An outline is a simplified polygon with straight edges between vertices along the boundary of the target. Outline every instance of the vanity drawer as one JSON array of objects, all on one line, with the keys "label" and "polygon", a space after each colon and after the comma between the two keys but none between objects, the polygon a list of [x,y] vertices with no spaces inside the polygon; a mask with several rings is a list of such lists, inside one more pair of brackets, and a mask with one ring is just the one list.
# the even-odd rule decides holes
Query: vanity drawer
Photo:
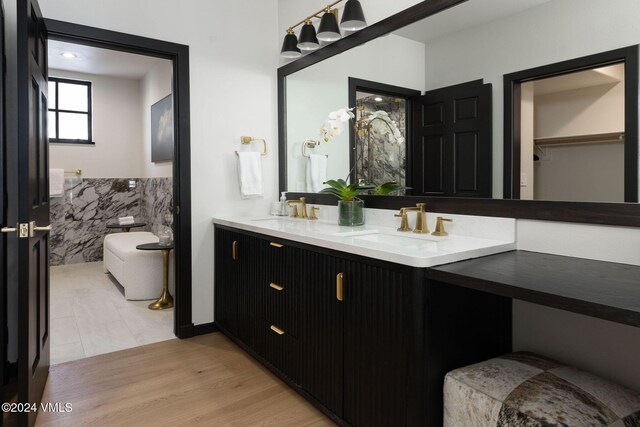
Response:
[{"label": "vanity drawer", "polygon": [[290,286],[297,281],[299,268],[298,261],[299,249],[284,244],[274,240],[263,240],[259,243],[262,248],[261,253],[263,257],[262,262],[264,266],[265,278],[269,283],[274,282],[280,284],[284,282],[286,285]]},{"label": "vanity drawer", "polygon": [[273,281],[268,284],[264,284],[263,300],[263,305],[261,309],[262,315],[264,320],[285,328],[289,335],[298,337],[299,327],[299,291],[297,286],[291,286],[287,284],[278,284]]},{"label": "vanity drawer", "polygon": [[298,340],[290,334],[288,330],[283,326],[270,322],[264,321],[259,323],[256,339],[256,351],[273,366],[292,380],[299,385],[300,371],[301,352]]}]

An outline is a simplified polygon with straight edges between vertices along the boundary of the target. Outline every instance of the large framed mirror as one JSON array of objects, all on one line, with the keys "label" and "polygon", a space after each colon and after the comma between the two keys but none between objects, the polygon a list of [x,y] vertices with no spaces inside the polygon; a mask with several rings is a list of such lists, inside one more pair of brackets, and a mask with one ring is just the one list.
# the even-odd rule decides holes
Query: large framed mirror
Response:
[{"label": "large framed mirror", "polygon": [[[479,214],[640,226],[638,199],[638,56],[640,3],[634,0],[604,2],[597,0],[427,0],[279,69],[280,190],[328,202],[332,200],[309,194],[305,173],[310,159],[302,155],[302,144],[309,140],[321,142],[312,149],[315,154],[326,155],[326,178],[367,179],[357,175],[357,152],[364,150],[373,157],[366,164],[394,164],[389,155],[397,152],[406,170],[392,172],[412,188],[405,197],[368,197],[367,206],[393,208],[411,202],[411,196],[426,198],[432,206],[459,212],[474,210]],[[343,108],[356,108],[348,82],[368,81],[421,94],[405,100],[413,109],[411,128],[405,130],[404,146],[372,150],[363,142],[346,132],[327,142],[320,140],[319,129],[330,112]],[[389,175],[376,171],[369,180],[387,180]],[[379,110],[390,116],[396,114],[392,103]]]}]

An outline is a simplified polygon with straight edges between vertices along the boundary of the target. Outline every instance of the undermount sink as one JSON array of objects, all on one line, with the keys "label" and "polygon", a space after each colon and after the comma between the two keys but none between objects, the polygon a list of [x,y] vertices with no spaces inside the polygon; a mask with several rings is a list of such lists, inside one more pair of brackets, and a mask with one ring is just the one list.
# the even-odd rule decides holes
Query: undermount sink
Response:
[{"label": "undermount sink", "polygon": [[330,234],[331,236],[342,237],[351,237],[368,235],[373,234],[379,234],[378,230],[351,230],[347,231],[342,231]]},{"label": "undermount sink", "polygon": [[417,251],[421,252],[425,251],[430,252],[437,252],[439,249],[437,240],[426,237],[398,235],[386,233],[373,232],[368,234],[357,236],[353,240],[357,242],[370,243],[375,243],[376,245],[412,251]]}]

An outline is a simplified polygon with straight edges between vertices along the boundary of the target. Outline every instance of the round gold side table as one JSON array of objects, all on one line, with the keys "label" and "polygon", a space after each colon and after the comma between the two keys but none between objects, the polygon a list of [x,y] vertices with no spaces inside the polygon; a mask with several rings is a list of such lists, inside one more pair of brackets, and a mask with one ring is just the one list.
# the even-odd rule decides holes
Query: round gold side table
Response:
[{"label": "round gold side table", "polygon": [[162,245],[158,243],[149,243],[145,244],[136,245],[136,249],[141,250],[157,250],[161,251],[163,259],[163,290],[159,299],[149,305],[148,308],[152,310],[159,310],[174,307],[173,298],[170,293],[168,287],[169,277],[169,258],[170,252],[174,247],[172,243],[168,245]]}]

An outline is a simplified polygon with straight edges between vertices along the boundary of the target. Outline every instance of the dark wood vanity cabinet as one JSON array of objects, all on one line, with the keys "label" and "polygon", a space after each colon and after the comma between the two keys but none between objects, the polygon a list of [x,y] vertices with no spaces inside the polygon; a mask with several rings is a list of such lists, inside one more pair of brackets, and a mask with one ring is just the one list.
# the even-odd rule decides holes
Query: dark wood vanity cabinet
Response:
[{"label": "dark wood vanity cabinet", "polygon": [[439,426],[442,422],[442,381],[446,372],[457,367],[489,358],[510,350],[510,300],[476,291],[426,281],[426,269],[418,269],[227,228],[215,226],[215,322],[221,330],[262,362],[339,424],[358,426]]}]

